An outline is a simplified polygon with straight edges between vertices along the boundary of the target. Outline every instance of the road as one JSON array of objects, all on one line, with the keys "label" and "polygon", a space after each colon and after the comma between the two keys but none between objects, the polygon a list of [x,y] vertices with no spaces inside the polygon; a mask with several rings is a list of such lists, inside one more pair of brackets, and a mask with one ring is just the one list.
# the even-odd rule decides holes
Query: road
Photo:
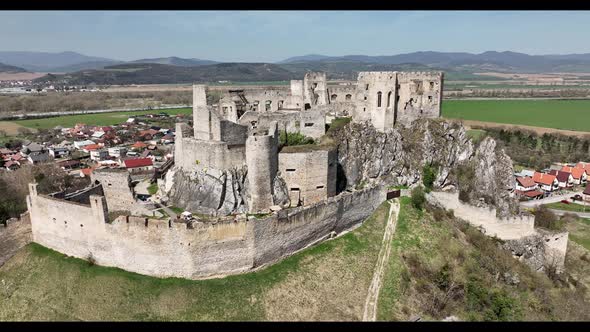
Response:
[{"label": "road", "polygon": [[391,252],[392,238],[395,232],[396,224],[400,206],[398,198],[390,202],[390,207],[389,216],[385,230],[381,248],[379,253],[377,265],[375,269],[372,281],[369,288],[366,300],[363,317],[362,321],[376,321],[378,298],[386,265],[388,261]]},{"label": "road", "polygon": [[521,207],[533,208],[542,205],[540,204],[545,204],[559,202],[562,200],[569,200],[569,198],[577,194],[582,194],[581,190],[578,192],[570,192],[566,194],[558,195],[556,195],[541,199],[537,200],[532,200],[523,202],[519,202]]}]

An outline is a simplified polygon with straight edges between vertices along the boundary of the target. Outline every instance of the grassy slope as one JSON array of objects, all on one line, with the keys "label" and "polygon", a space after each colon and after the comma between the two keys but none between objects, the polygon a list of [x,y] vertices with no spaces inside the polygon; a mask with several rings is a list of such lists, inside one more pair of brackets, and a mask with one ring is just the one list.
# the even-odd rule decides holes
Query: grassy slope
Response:
[{"label": "grassy slope", "polygon": [[[118,112],[93,114],[73,115],[48,118],[22,120],[12,121],[12,122],[25,127],[37,129],[50,129],[57,126],[68,127],[72,127],[78,123],[84,123],[90,125],[111,125],[120,124],[126,121],[131,116],[141,115],[165,112],[171,115],[182,114],[188,115],[192,113],[192,109],[188,108],[183,108],[179,109],[158,110],[144,111],[140,111]],[[0,128],[2,124],[0,121]]]},{"label": "grassy slope", "polygon": [[510,124],[516,124],[570,130],[586,131],[590,131],[590,100],[448,100],[443,103],[442,113],[443,117],[450,118]]},{"label": "grassy slope", "polygon": [[585,206],[581,204],[574,203],[566,204],[559,202],[555,202],[557,203],[542,204],[548,208],[552,209],[568,211],[583,212],[590,212],[590,204],[589,204]]},{"label": "grassy slope", "polygon": [[5,281],[0,286],[0,320],[302,320],[359,320],[362,316],[364,302],[378,254],[388,211],[387,205],[383,204],[361,227],[337,239],[320,244],[295,255],[277,264],[253,273],[217,279],[194,281],[179,279],[159,279],[126,272],[119,269],[93,266],[82,260],[67,257],[35,244],[27,246],[0,269],[0,279]]},{"label": "grassy slope", "polygon": [[[424,320],[439,319],[453,315],[465,320],[590,320],[587,298],[584,303],[584,290],[588,285],[588,274],[587,267],[588,253],[570,241],[570,250],[566,259],[566,268],[581,281],[574,289],[556,286],[546,275],[533,272],[523,264],[513,259],[509,253],[499,249],[493,240],[484,236],[477,230],[449,216],[438,217],[441,221],[434,221],[432,213],[415,211],[407,198],[403,198],[389,266],[386,271],[379,300],[378,320],[407,320],[415,314]],[[519,285],[510,285],[501,278],[505,272],[519,275]]]},{"label": "grassy slope", "polygon": [[579,218],[574,222],[568,222],[566,227],[569,232],[569,239],[585,248],[585,249],[590,251],[590,219]]}]

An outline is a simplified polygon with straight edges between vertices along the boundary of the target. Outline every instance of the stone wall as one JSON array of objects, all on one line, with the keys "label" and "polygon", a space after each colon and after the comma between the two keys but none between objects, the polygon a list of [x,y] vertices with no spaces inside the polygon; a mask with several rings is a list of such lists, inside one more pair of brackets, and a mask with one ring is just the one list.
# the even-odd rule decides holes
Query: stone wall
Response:
[{"label": "stone wall", "polygon": [[334,195],[336,191],[337,156],[335,150],[313,150],[307,151],[285,152],[286,148],[279,154],[279,170],[288,187],[291,206],[306,205],[314,204],[327,198]]},{"label": "stone wall", "polygon": [[213,168],[223,170],[239,167],[245,165],[245,145],[239,146],[229,146],[226,142],[221,142],[197,140],[193,138],[188,138],[176,137],[176,144],[180,143],[180,148],[176,149],[175,158],[175,164],[186,170],[202,170],[206,168]]},{"label": "stone wall", "polygon": [[250,212],[259,212],[268,209],[273,203],[273,181],[276,177],[278,166],[278,130],[277,123],[273,122],[267,135],[249,137],[246,144],[246,161],[248,169],[247,177],[249,185],[248,188],[248,208]]},{"label": "stone wall", "polygon": [[552,232],[540,229],[534,228],[534,216],[528,215],[516,216],[509,218],[498,218],[494,209],[477,207],[461,202],[456,194],[439,192],[433,192],[427,196],[432,203],[441,205],[447,209],[452,209],[456,217],[460,218],[479,228],[485,234],[489,236],[495,236],[504,241],[503,248],[512,252],[514,257],[524,262],[536,271],[546,271],[547,266],[553,266],[559,274],[564,268],[568,237],[568,232]]},{"label": "stone wall", "polygon": [[399,87],[397,105],[397,121],[401,123],[409,123],[419,118],[436,118],[440,116],[442,97],[443,73],[405,72],[401,72],[397,74]]},{"label": "stone wall", "polygon": [[32,235],[30,218],[28,213],[24,213],[18,218],[12,218],[7,220],[5,225],[0,222],[0,267],[20,249],[32,241]]},{"label": "stone wall", "polygon": [[179,277],[197,279],[240,273],[274,262],[324,238],[333,231],[340,232],[355,226],[369,216],[385,198],[385,192],[382,187],[371,188],[355,192],[348,192],[311,206],[285,211],[281,215],[275,214],[263,219],[251,218],[247,221],[187,224],[162,220],[122,216],[110,223],[106,222],[106,210],[102,197],[93,196],[90,207],[36,194],[36,185],[32,185],[27,199],[31,216],[33,236],[35,242],[68,255],[84,259],[93,259],[98,265],[118,267],[130,271],[160,277]]},{"label": "stone wall", "polygon": [[91,180],[94,184],[96,180],[102,185],[102,189],[107,202],[107,206],[110,211],[132,211],[137,203],[134,196],[134,192],[131,186],[131,179],[129,173],[124,169],[98,169],[91,173]]}]

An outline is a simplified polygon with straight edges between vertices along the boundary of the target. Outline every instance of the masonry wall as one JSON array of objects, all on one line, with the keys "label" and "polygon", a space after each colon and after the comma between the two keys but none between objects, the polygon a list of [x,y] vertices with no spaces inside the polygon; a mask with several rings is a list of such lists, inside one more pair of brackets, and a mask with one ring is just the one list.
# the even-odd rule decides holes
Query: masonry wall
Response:
[{"label": "masonry wall", "polygon": [[250,136],[247,141],[246,146],[246,163],[248,167],[248,171],[247,176],[249,185],[248,188],[248,208],[250,212],[259,212],[267,209],[273,205],[273,181],[276,177],[278,166],[278,132],[277,123],[273,122],[269,130],[268,135],[256,136]]},{"label": "masonry wall", "polygon": [[[287,215],[281,218],[276,214],[264,219],[251,218],[247,221],[223,222],[214,225],[201,223],[189,225],[172,221],[121,216],[111,223],[106,222],[105,211],[98,197],[94,196],[90,207],[35,194],[37,189],[32,188],[28,199],[34,242],[69,255],[84,259],[93,258],[98,265],[118,267],[130,271],[160,277],[179,277],[197,279],[244,272],[260,266],[274,262],[324,238],[333,231],[340,232],[358,224],[368,217],[385,198],[385,192],[379,187],[340,195],[314,205],[289,211]],[[71,211],[68,215],[62,211]]]},{"label": "masonry wall", "polygon": [[106,199],[107,206],[110,211],[131,211],[133,206],[136,205],[136,201],[134,197],[134,193],[131,187],[131,179],[128,171],[124,169],[96,169],[91,175],[91,181],[93,182],[98,181],[102,186],[102,190]]},{"label": "masonry wall", "polygon": [[443,73],[402,72],[398,73],[399,90],[398,93],[399,97],[397,105],[398,112],[397,117],[400,123],[408,123],[419,118],[436,118],[440,116],[442,97]]},{"label": "masonry wall", "polygon": [[175,153],[175,163],[185,170],[201,170],[205,168],[213,168],[221,170],[225,170],[245,165],[245,145],[237,146],[229,146],[226,142],[221,142],[197,140],[193,138],[176,138],[176,143],[180,142],[181,150],[176,150],[180,153]]},{"label": "masonry wall", "polygon": [[[335,177],[337,165],[335,151],[323,150],[317,151],[291,152],[283,152],[279,153],[279,170],[288,187],[291,206],[298,206],[298,204],[307,205],[314,204],[327,198],[336,192],[336,184]],[[333,175],[333,178],[328,177]]]},{"label": "masonry wall", "polygon": [[303,84],[303,99],[304,105],[303,109],[305,110],[305,104],[309,104],[311,107],[318,106],[327,105],[328,103],[327,89],[326,72],[307,72],[304,77]]},{"label": "masonry wall", "polygon": [[6,221],[6,225],[0,223],[0,267],[23,247],[32,241],[32,234],[30,218],[28,213],[24,213],[18,218],[11,218]]},{"label": "masonry wall", "polygon": [[[287,106],[288,99],[290,95],[288,88],[281,88],[267,87],[262,89],[245,89],[244,94],[249,103],[253,104],[258,101],[258,106],[255,106],[253,110],[260,112],[273,112],[277,111],[281,108],[280,106],[281,104],[283,108]],[[270,107],[267,111],[266,106],[267,102],[270,102]]]},{"label": "masonry wall", "polygon": [[208,108],[206,100],[206,85],[193,85],[193,119],[194,137],[198,139],[207,140],[211,139],[211,110]]}]

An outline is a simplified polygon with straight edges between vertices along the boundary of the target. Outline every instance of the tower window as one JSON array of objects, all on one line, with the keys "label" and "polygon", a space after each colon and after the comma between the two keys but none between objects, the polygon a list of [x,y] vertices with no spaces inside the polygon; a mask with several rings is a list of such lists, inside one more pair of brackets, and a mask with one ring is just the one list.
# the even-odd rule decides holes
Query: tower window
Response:
[{"label": "tower window", "polygon": [[369,88],[369,84],[366,84],[365,89],[366,90],[370,89]]},{"label": "tower window", "polygon": [[377,94],[377,107],[381,107],[382,92],[380,90]]},{"label": "tower window", "polygon": [[387,102],[387,107],[391,107],[390,106],[392,91],[390,91],[389,93],[388,91]]},{"label": "tower window", "polygon": [[348,101],[352,99],[352,95],[351,94],[347,94],[345,97],[346,100]]}]

